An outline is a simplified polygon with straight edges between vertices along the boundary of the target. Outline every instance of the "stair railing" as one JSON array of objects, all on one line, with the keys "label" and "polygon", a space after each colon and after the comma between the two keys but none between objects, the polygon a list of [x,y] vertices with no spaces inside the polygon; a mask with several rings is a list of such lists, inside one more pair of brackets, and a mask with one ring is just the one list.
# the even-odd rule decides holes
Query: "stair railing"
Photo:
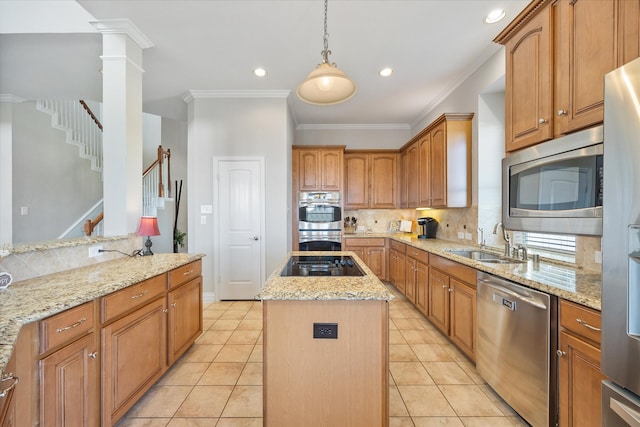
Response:
[{"label": "stair railing", "polygon": [[[143,215],[157,216],[157,201],[171,194],[171,186],[170,163],[171,153],[170,149],[164,150],[160,144],[157,150],[157,158],[143,173]],[[165,169],[166,162],[167,186],[167,191],[165,194],[165,188],[163,182],[163,177]]]}]

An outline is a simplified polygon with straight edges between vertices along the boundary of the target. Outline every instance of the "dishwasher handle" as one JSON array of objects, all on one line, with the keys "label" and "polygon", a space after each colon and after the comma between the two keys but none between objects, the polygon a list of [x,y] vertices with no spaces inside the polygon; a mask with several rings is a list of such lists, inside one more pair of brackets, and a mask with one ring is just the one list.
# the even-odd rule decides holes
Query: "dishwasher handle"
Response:
[{"label": "dishwasher handle", "polygon": [[490,279],[479,278],[478,281],[479,282],[486,286],[496,290],[502,292],[523,302],[541,309],[545,310],[549,307],[543,303],[529,296],[522,295],[514,291],[495,283]]}]

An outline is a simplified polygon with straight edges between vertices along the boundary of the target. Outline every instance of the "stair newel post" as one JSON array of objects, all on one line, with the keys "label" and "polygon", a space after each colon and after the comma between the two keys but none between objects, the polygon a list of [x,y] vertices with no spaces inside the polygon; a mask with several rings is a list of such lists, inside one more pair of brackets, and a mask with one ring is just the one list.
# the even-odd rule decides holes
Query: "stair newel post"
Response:
[{"label": "stair newel post", "polygon": [[172,193],[171,181],[170,164],[171,154],[171,150],[167,148],[166,152],[167,160],[167,180],[168,192],[170,198]]},{"label": "stair newel post", "polygon": [[159,145],[157,151],[157,157],[159,169],[158,177],[159,175],[158,186],[158,197],[164,197],[164,189],[162,175],[162,171],[164,152],[161,145]]}]

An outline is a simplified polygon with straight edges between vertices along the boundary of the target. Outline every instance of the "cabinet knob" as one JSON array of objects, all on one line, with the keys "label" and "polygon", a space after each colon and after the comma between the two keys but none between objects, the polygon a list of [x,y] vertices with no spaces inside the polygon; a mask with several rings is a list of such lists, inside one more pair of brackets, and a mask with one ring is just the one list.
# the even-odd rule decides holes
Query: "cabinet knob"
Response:
[{"label": "cabinet knob", "polygon": [[171,304],[172,305],[170,306],[175,308],[177,305],[177,303],[175,302]]},{"label": "cabinet knob", "polygon": [[559,349],[556,352],[557,356],[559,357],[563,357],[566,353],[563,351]]},{"label": "cabinet knob", "polygon": [[449,288],[448,291],[449,292],[453,292],[453,288]]},{"label": "cabinet knob", "polygon": [[568,114],[567,110],[561,109],[557,111],[557,115],[560,116],[566,115]]},{"label": "cabinet knob", "polygon": [[168,313],[169,311],[170,310],[166,308],[161,311],[164,313]]},{"label": "cabinet knob", "polygon": [[91,352],[93,353],[89,353],[88,356],[91,358],[96,359],[97,355],[97,352]]},{"label": "cabinet knob", "polygon": [[542,124],[547,123],[547,120],[543,118],[540,118],[538,121],[539,124]]},{"label": "cabinet knob", "polygon": [[442,288],[445,289],[449,286],[446,285],[442,285]]}]

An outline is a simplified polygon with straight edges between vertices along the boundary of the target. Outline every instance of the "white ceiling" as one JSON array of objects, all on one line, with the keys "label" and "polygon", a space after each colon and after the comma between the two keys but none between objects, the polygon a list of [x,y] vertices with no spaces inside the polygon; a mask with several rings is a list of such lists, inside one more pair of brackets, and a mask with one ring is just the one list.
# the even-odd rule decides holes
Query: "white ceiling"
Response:
[{"label": "white ceiling", "polygon": [[[409,126],[417,122],[462,81],[499,49],[491,40],[528,4],[528,0],[329,0],[328,25],[330,58],[358,84],[358,92],[350,101],[334,106],[314,106],[303,103],[295,95],[296,87],[321,60],[324,12],[323,0],[183,0],[71,1],[1,0],[0,5],[0,94],[10,94],[26,99],[60,97],[101,100],[101,37],[86,21],[129,18],[155,45],[143,51],[143,96],[145,112],[183,119],[187,118],[183,95],[190,90],[289,90],[291,107],[297,124],[314,125]],[[496,8],[505,8],[507,17],[497,25],[484,24],[484,15]],[[395,70],[390,78],[381,78],[377,72],[387,65]],[[258,66],[266,68],[267,76],[259,80],[251,71]]]}]

